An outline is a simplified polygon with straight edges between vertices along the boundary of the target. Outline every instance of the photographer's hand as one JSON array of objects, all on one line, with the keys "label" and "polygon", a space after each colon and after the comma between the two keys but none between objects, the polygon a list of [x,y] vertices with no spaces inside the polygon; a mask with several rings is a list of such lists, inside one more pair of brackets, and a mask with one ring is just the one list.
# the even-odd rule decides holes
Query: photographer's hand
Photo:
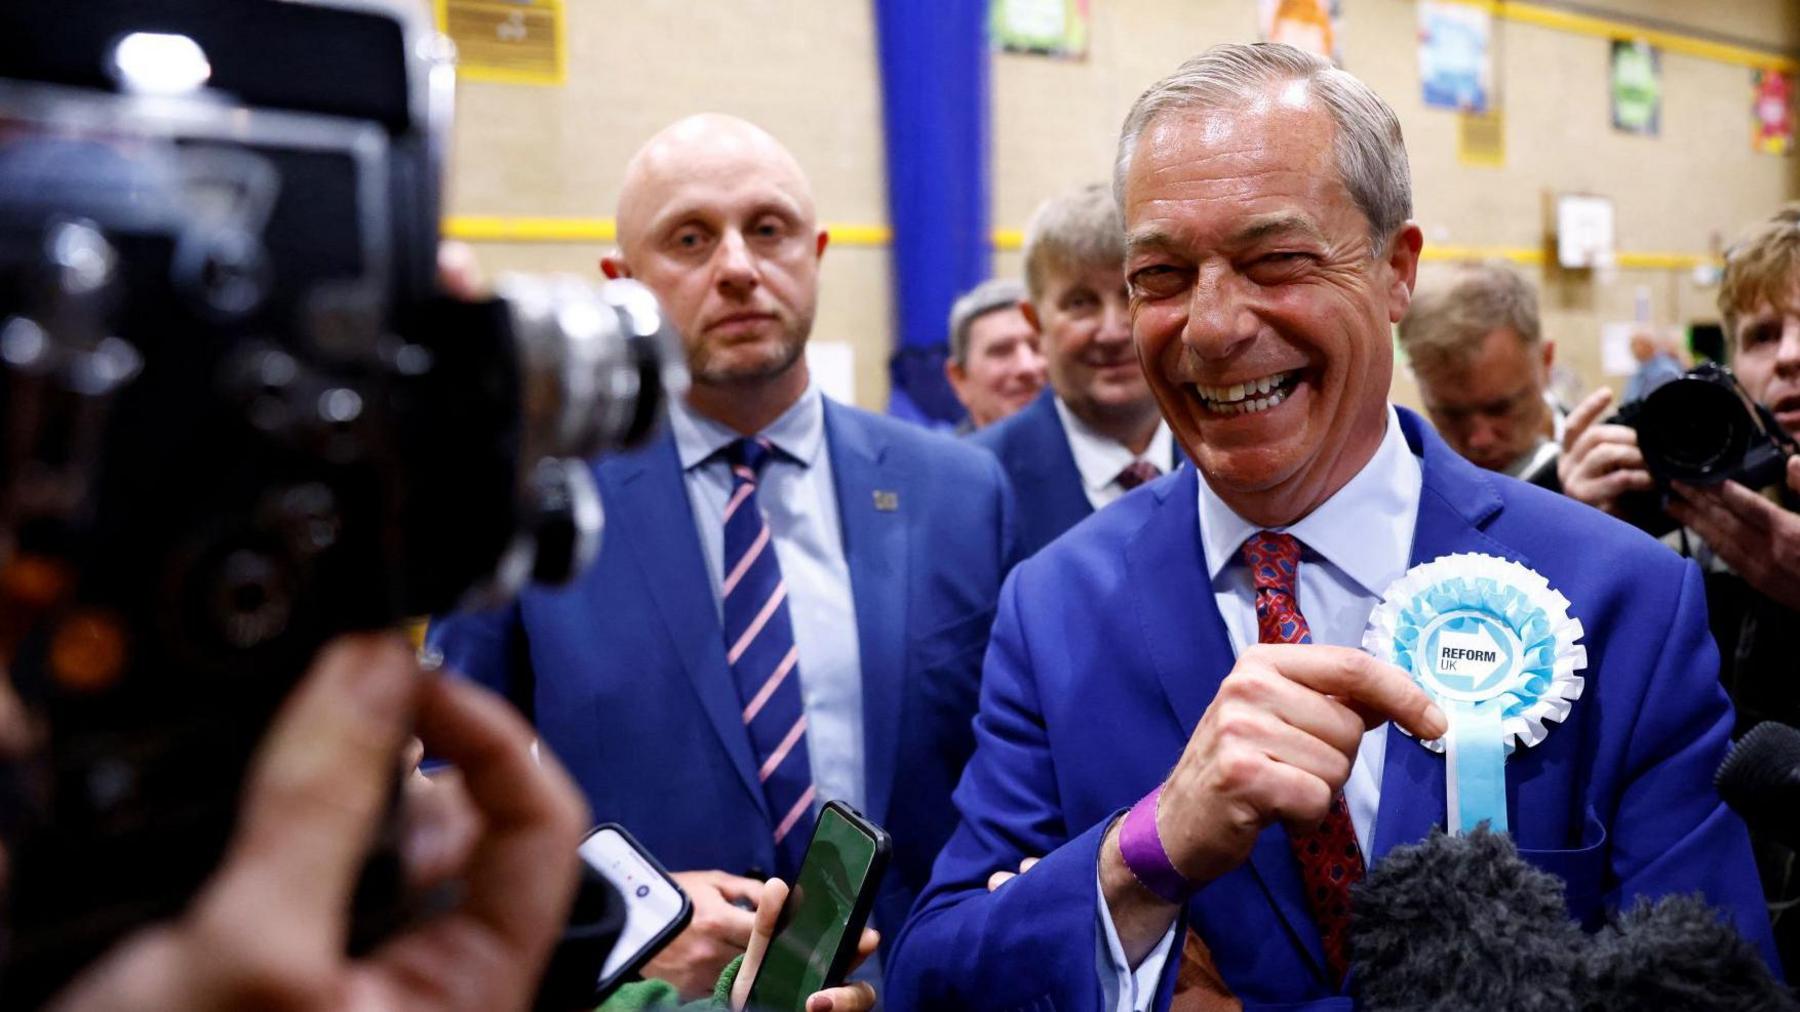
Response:
[{"label": "photographer's hand", "polygon": [[1613,395],[1611,389],[1601,388],[1586,396],[1569,415],[1562,442],[1563,451],[1557,462],[1558,477],[1565,495],[1614,515],[1618,514],[1617,500],[1624,492],[1649,490],[1655,486],[1638,448],[1635,430],[1623,425],[1595,423],[1612,403]]},{"label": "photographer's hand", "polygon": [[[419,675],[411,650],[396,636],[344,637],[326,648],[274,723],[249,776],[240,821],[224,862],[180,921],[139,932],[82,974],[56,1004],[61,1009],[515,1009],[525,1007],[565,917],[576,879],[577,846],[586,821],[578,793],[553,760],[533,761],[530,729],[501,701],[471,683]],[[372,834],[384,811],[398,753],[414,721],[432,751],[459,765],[482,829],[458,863],[466,897],[458,908],[386,942],[372,956],[354,961],[344,955],[350,897]]]},{"label": "photographer's hand", "polygon": [[[1713,488],[1699,488],[1675,482],[1674,488],[1681,498],[1670,502],[1668,512],[1674,518],[1696,532],[1718,555],[1754,589],[1790,609],[1800,611],[1800,517],[1735,482],[1728,481]],[[1786,483],[1795,492],[1800,494],[1800,456],[1787,460]]]}]

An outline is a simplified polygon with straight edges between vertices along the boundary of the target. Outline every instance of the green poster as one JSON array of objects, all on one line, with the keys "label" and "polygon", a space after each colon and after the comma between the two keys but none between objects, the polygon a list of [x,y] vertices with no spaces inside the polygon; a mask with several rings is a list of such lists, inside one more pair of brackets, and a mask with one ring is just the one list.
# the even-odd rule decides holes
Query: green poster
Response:
[{"label": "green poster", "polygon": [[1610,84],[1613,127],[1619,131],[1654,137],[1659,133],[1661,92],[1659,51],[1647,43],[1639,41],[1614,40],[1612,44]]},{"label": "green poster", "polygon": [[1088,43],[1089,0],[990,0],[990,34],[994,48],[1009,52],[1022,52],[1068,58],[1085,57]]}]

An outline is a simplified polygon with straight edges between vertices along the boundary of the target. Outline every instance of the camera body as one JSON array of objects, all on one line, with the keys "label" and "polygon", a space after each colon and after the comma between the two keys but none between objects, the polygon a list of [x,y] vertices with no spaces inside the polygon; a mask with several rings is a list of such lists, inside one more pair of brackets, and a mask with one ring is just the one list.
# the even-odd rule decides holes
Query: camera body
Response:
[{"label": "camera body", "polygon": [[[594,554],[603,517],[586,457],[642,440],[656,427],[665,395],[685,382],[678,342],[648,292],[635,284],[514,279],[486,302],[449,299],[437,287],[439,182],[454,79],[449,45],[421,18],[391,4],[273,0],[91,0],[75,11],[54,0],[15,0],[0,8],[0,509],[10,546],[0,570],[0,655],[47,735],[42,756],[13,772],[0,814],[12,856],[6,964],[0,988],[8,1005],[33,1005],[130,929],[179,910],[217,863],[234,822],[245,767],[273,714],[326,639],[508,595],[528,580],[566,581]],[[352,945],[370,944],[405,915],[393,852],[379,843],[363,878]]]},{"label": "camera body", "polygon": [[1609,422],[1634,428],[1646,466],[1658,484],[1657,490],[1621,497],[1621,508],[1629,522],[1657,536],[1677,527],[1662,507],[1672,481],[1708,487],[1730,480],[1756,490],[1782,481],[1787,458],[1797,453],[1795,442],[1767,408],[1752,401],[1728,368],[1705,362],[1684,375],[1661,386],[1640,400],[1625,403]]}]

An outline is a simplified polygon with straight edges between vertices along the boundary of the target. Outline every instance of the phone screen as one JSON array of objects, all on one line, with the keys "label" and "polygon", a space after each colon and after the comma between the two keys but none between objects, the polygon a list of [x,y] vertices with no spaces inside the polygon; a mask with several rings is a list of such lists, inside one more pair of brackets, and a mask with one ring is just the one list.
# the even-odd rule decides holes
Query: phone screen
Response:
[{"label": "phone screen", "polygon": [[671,927],[679,922],[685,906],[685,895],[638,848],[633,841],[612,827],[601,827],[584,840],[579,849],[583,859],[611,883],[624,899],[627,922],[605,961],[597,985],[605,988],[646,949],[664,937]]},{"label": "phone screen", "polygon": [[845,936],[876,857],[878,841],[831,807],[823,811],[783,912],[783,923],[773,938],[751,990],[749,1007],[764,1012],[803,1008],[807,997],[828,985],[833,962]]}]

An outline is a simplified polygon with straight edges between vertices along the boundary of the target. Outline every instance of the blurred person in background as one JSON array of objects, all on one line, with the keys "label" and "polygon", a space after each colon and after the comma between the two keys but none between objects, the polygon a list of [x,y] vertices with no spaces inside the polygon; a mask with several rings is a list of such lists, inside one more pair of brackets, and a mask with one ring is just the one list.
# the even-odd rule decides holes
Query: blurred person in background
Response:
[{"label": "blurred person in background", "polygon": [[1451,447],[1476,465],[1557,491],[1555,417],[1547,391],[1555,344],[1542,338],[1536,295],[1526,281],[1514,271],[1496,264],[1460,268],[1453,277],[1418,288],[1410,311],[1398,326],[1399,341],[1418,384],[1426,413]]},{"label": "blurred person in background", "polygon": [[1024,255],[1028,300],[1023,307],[1026,318],[1037,331],[1048,368],[1049,388],[1011,419],[978,433],[972,441],[994,452],[1004,467],[1021,506],[1019,524],[1023,554],[1032,554],[1090,514],[1178,464],[1180,454],[1151,394],[1131,339],[1129,303],[1123,272],[1124,238],[1116,203],[1107,187],[1092,183],[1044,202],[1027,225]]},{"label": "blurred person in background", "polygon": [[954,392],[969,414],[958,428],[959,435],[975,431],[1011,416],[1036,397],[1045,384],[1045,361],[1040,351],[1038,334],[1019,307],[1026,296],[1024,286],[1016,280],[996,278],[985,282],[956,299],[949,318],[950,354],[944,370]]}]

